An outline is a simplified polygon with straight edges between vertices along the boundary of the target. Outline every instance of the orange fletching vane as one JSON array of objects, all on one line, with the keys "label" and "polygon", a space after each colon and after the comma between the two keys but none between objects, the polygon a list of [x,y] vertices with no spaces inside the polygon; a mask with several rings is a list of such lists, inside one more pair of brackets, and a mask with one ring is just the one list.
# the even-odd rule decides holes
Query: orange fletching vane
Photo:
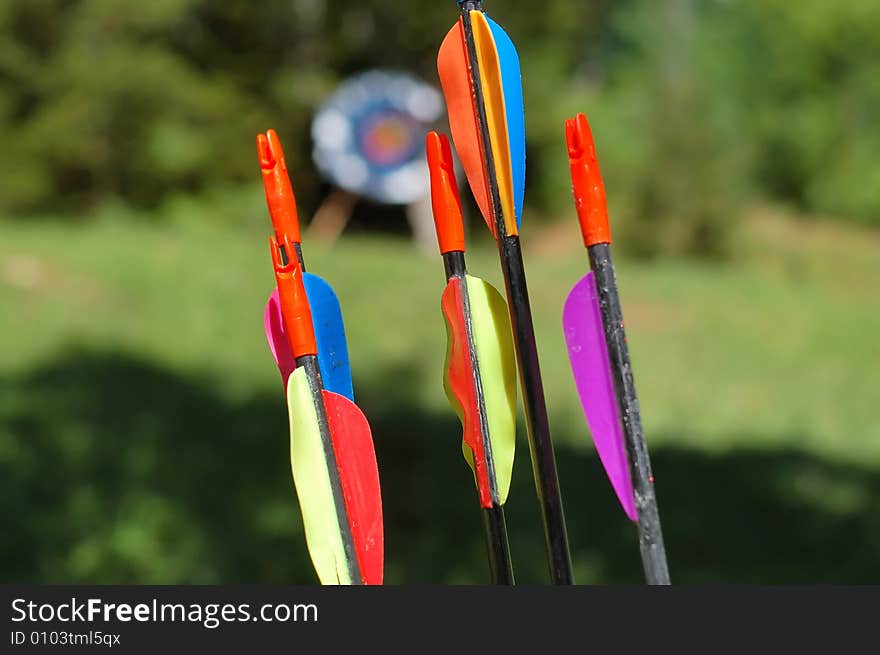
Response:
[{"label": "orange fletching vane", "polygon": [[580,112],[575,118],[566,120],[565,127],[574,199],[585,247],[605,243],[611,243],[611,238],[605,190],[600,171],[591,130],[586,116]]},{"label": "orange fletching vane", "polygon": [[438,71],[447,105],[448,117],[451,132],[471,189],[486,223],[494,236],[496,231],[492,214],[479,127],[474,104],[473,89],[471,78],[473,71],[468,58],[462,23],[460,18],[443,40],[438,55]]},{"label": "orange fletching vane", "polygon": [[493,503],[485,450],[483,443],[474,374],[468,343],[466,320],[463,309],[462,278],[451,278],[442,295],[441,306],[446,320],[449,333],[449,345],[448,366],[445,382],[456,401],[458,414],[463,424],[463,441],[471,451],[474,471],[481,507],[490,508]]},{"label": "orange fletching vane", "polygon": [[[284,325],[294,358],[318,354],[311,312],[303,281],[303,274],[296,257],[290,258],[287,264],[283,264],[278,241],[274,236],[270,238],[270,246],[278,293]],[[292,252],[292,244],[286,238],[283,243],[287,252]]]},{"label": "orange fletching vane", "polygon": [[450,145],[446,136],[432,131],[426,136],[426,147],[430,176],[432,207],[441,255],[455,251],[465,251],[465,245],[461,205],[456,182]]},{"label": "orange fletching vane", "polygon": [[369,424],[360,409],[345,397],[326,390],[322,391],[344,501],[363,584],[381,585],[383,581],[384,551],[383,520],[380,485],[376,458]]},{"label": "orange fletching vane", "polygon": [[295,198],[280,141],[275,131],[270,129],[267,133],[257,135],[257,149],[260,162],[265,193],[273,226],[278,243],[283,244],[286,237],[292,244],[302,243]]}]

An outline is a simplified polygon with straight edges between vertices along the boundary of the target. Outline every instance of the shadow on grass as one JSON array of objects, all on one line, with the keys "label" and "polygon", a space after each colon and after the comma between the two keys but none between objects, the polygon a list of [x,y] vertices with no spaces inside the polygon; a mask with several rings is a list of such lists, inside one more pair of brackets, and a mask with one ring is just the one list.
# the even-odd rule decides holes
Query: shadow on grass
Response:
[{"label": "shadow on grass", "polygon": [[[0,580],[6,582],[197,583],[245,582],[298,583],[315,581],[305,549],[288,466],[286,417],[280,390],[233,404],[192,380],[120,354],[73,353],[47,368],[0,381],[0,500],[5,535],[0,546]],[[880,513],[871,510],[880,494],[880,471],[833,464],[803,453],[744,450],[717,456],[667,447],[653,453],[672,575],[676,582],[880,582]],[[359,399],[372,421],[385,500],[387,582],[484,582],[486,568],[475,491],[458,447],[459,425],[451,413],[429,414],[399,390],[407,372],[395,370],[371,377]],[[641,574],[634,529],[624,520],[592,449],[556,448],[577,578],[581,582],[640,582]],[[514,559],[519,582],[545,582],[546,570],[527,449],[522,443],[507,511]]]}]

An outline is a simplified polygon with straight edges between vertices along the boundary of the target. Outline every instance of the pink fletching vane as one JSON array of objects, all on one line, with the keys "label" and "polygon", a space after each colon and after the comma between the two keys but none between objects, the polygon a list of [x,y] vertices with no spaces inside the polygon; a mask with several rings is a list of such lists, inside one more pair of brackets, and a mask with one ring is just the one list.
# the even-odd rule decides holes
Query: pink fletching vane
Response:
[{"label": "pink fletching vane", "polygon": [[574,378],[586,419],[600,458],[615,492],[628,518],[635,522],[637,518],[632,483],[604,333],[599,300],[594,277],[591,271],[574,286],[565,303],[563,314],[563,327]]},{"label": "pink fletching vane", "polygon": [[287,379],[296,367],[295,361],[285,332],[277,288],[274,289],[267,302],[264,317],[265,334],[271,351],[282,377],[286,389]]}]

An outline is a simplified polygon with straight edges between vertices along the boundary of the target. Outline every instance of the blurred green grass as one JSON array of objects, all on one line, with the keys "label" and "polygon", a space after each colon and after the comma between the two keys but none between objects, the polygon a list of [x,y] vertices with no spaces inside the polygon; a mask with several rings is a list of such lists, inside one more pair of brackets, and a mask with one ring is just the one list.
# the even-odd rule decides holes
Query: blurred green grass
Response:
[{"label": "blurred green grass", "polygon": [[[0,575],[6,582],[311,582],[314,578],[305,553],[286,455],[286,423],[279,379],[262,335],[262,310],[273,280],[264,236],[251,228],[194,224],[146,225],[99,219],[91,223],[0,222],[0,501],[7,526]],[[726,263],[666,259],[617,263],[641,406],[652,453],[673,578],[681,582],[879,582],[880,422],[875,376],[880,367],[879,236],[874,232],[764,212],[745,222],[736,239],[736,256]],[[438,303],[444,280],[440,260],[417,252],[404,238],[353,235],[330,249],[306,243],[307,265],[333,283],[343,305],[358,401],[373,424],[385,497],[388,582],[483,582],[486,578],[479,519],[469,474],[460,456],[458,425],[444,398],[440,381],[446,340]],[[570,220],[524,237],[526,263],[578,582],[638,582],[641,578],[634,532],[616,507],[583,423],[561,339],[560,314],[564,296],[588,265]],[[508,511],[515,566],[520,582],[543,582],[547,576],[523,430]],[[501,287],[495,251],[481,241],[469,256],[469,270]]]}]

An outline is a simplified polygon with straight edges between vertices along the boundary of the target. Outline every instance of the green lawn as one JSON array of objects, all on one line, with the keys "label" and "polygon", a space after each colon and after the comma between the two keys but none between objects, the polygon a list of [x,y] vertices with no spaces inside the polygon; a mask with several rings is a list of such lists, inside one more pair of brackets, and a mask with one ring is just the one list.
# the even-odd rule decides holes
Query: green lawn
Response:
[{"label": "green lawn", "polygon": [[[2,581],[57,582],[310,582],[314,578],[308,563],[288,469],[286,421],[280,382],[262,335],[262,310],[273,281],[264,225],[219,228],[196,223],[161,226],[102,220],[89,223],[0,222],[0,497],[7,534],[0,546]],[[726,264],[693,261],[617,262],[624,309],[674,580],[694,582],[880,582],[880,386],[875,379],[880,366],[880,234],[831,223],[802,222],[770,213],[754,216],[738,236],[736,259]],[[307,264],[333,284],[343,305],[359,404],[373,424],[384,491],[388,582],[482,582],[486,569],[474,488],[459,450],[460,431],[440,387],[446,336],[438,304],[444,281],[440,258],[420,254],[403,238],[353,235],[329,250],[306,243]],[[565,294],[588,266],[573,224],[524,234],[526,263],[578,582],[637,582],[641,578],[635,534],[614,501],[586,431],[566,360],[559,319]],[[546,568],[523,430],[507,516],[519,581],[543,582]],[[501,286],[496,253],[484,242],[469,256],[469,270]]]}]

